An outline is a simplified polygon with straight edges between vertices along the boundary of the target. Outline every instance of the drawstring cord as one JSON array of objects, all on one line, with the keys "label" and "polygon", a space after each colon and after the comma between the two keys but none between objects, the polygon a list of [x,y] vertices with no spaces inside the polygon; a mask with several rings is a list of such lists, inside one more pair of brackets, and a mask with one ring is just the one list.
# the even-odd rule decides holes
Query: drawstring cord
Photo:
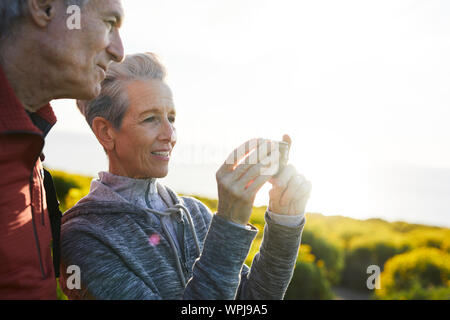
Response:
[{"label": "drawstring cord", "polygon": [[[192,233],[194,240],[196,246],[197,254],[200,255],[200,247],[197,235],[195,231],[192,218],[188,210],[184,205],[180,204],[176,204],[173,206],[168,208],[163,212],[151,209],[149,204],[148,195],[150,187],[150,183],[146,191],[145,196],[145,200],[148,208],[146,210],[158,216],[163,217],[169,217],[173,214],[179,214],[181,219],[183,219],[183,210],[187,218],[191,233]],[[166,225],[161,221],[161,225],[165,234],[166,235],[176,259],[175,259],[178,271],[183,287],[185,287],[187,283],[181,266],[180,259],[177,248],[168,230]]]},{"label": "drawstring cord", "polygon": [[197,254],[200,255],[200,248],[199,243],[196,232],[195,231],[193,221],[191,216],[188,210],[184,205],[180,204],[175,204],[175,205],[165,210],[165,212],[167,212],[171,214],[176,214],[180,213],[182,219],[183,215],[182,211],[184,211],[188,220],[191,233],[192,233],[194,240],[196,246]]}]

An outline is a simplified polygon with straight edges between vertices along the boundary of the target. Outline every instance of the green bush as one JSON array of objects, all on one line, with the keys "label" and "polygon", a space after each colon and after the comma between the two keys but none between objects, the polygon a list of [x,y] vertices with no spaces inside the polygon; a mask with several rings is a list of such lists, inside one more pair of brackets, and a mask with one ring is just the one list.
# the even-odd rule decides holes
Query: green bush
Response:
[{"label": "green bush", "polygon": [[307,229],[305,229],[302,234],[302,243],[311,246],[311,253],[319,260],[323,261],[325,270],[324,271],[327,278],[331,284],[335,284],[339,283],[340,279],[341,272],[344,266],[344,252],[342,248],[334,244],[322,237],[318,236],[313,232]]},{"label": "green bush", "polygon": [[449,299],[450,295],[450,255],[444,251],[434,248],[430,248],[422,247],[396,256],[386,262],[384,270],[381,274],[381,289],[376,291],[377,298],[382,299]]},{"label": "green bush", "polygon": [[52,172],[52,175],[57,195],[58,199],[61,203],[64,203],[66,196],[71,188],[80,188],[81,186],[80,182],[74,177],[56,172]]},{"label": "green bush", "polygon": [[295,268],[292,280],[285,295],[285,300],[321,300],[332,299],[333,295],[328,281],[325,276],[323,268],[318,267],[315,263],[311,262],[298,261]]},{"label": "green bush", "polygon": [[297,261],[292,279],[285,295],[285,299],[294,300],[318,300],[331,299],[334,297],[330,288],[330,284],[325,275],[324,264],[322,260],[316,260],[316,257],[311,252],[311,246],[303,243],[300,248]]},{"label": "green bush", "polygon": [[366,282],[369,275],[367,273],[367,267],[371,265],[378,265],[382,270],[386,261],[390,258],[409,250],[409,246],[396,244],[392,242],[382,241],[377,241],[373,242],[369,239],[368,241],[361,242],[355,245],[346,252],[345,259],[345,269],[342,275],[342,280],[341,284],[345,287],[360,291],[371,292],[367,287]]},{"label": "green bush", "polygon": [[[56,191],[57,197],[60,203],[60,208],[63,212],[70,208],[82,197],[86,195],[89,191],[91,180],[92,182],[92,177],[85,176],[66,173],[61,171],[54,170],[50,170],[52,176]],[[74,200],[74,190],[79,190],[78,194],[79,198]],[[66,202],[70,198],[70,203]]]}]

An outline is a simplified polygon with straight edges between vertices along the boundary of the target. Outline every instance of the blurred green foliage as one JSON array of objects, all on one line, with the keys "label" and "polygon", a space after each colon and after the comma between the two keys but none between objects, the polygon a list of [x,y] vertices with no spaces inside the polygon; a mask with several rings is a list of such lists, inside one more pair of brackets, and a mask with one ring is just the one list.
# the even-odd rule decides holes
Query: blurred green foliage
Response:
[{"label": "blurred green foliage", "polygon": [[330,284],[326,276],[326,268],[323,260],[317,260],[316,256],[312,253],[312,247],[307,244],[303,244],[300,248],[298,257],[291,282],[285,295],[285,300],[323,300],[332,299],[333,295]]},{"label": "blurred green foliage", "polygon": [[66,173],[66,172],[55,170],[49,170],[52,175],[58,199],[60,203],[60,208],[62,212],[66,211],[76,204],[77,201],[89,193],[90,185],[93,178],[88,176],[79,175]]},{"label": "blurred green foliage", "polygon": [[[307,221],[302,235],[302,242],[292,280],[286,294],[285,299],[333,299],[332,286],[338,286],[371,294],[374,299],[450,299],[450,229],[400,222],[389,222],[379,219],[359,220],[341,216],[326,216],[316,213],[307,213],[306,217]],[[59,171],[52,171],[62,211],[69,209],[80,199],[88,193],[92,177],[70,174]],[[264,215],[267,207],[254,207],[250,223],[260,230],[252,245],[245,263],[250,266],[261,244],[265,222]],[[378,265],[382,271],[381,276],[381,289],[370,291],[366,284],[368,276],[367,267],[371,265]],[[213,213],[217,211],[217,199],[211,199],[199,196],[193,196],[209,207]],[[66,297],[62,293],[58,296],[62,299]]]},{"label": "blurred green foliage", "polygon": [[376,291],[376,296],[381,299],[435,299],[450,300],[450,254],[433,247],[421,247],[393,257],[386,262],[384,270],[381,276],[381,289]]},{"label": "blurred green foliage", "polygon": [[345,254],[343,248],[337,245],[323,237],[318,236],[317,234],[305,227],[305,228],[302,234],[302,244],[309,245],[311,248],[311,254],[313,254],[319,262],[322,261],[324,266],[323,273],[326,278],[330,283],[330,284],[335,285],[339,283],[341,278],[341,274],[343,270],[345,261]]}]

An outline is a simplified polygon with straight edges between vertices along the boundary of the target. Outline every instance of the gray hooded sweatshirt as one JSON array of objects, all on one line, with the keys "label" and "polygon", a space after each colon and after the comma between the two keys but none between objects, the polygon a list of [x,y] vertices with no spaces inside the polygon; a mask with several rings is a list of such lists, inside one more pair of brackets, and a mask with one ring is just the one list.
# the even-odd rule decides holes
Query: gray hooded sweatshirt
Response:
[{"label": "gray hooded sweatshirt", "polygon": [[[115,176],[108,173],[100,173],[100,180],[93,180],[89,194],[63,215],[61,233],[62,268],[60,283],[65,294],[71,299],[184,299],[196,300],[217,299],[223,300],[236,299],[282,299],[292,277],[305,219],[295,228],[274,223],[266,211],[263,241],[259,251],[254,257],[251,268],[244,264],[252,242],[259,230],[250,225],[245,228],[213,214],[202,202],[190,197],[179,197],[170,188],[162,186],[154,179],[133,179]],[[66,273],[67,267],[77,265],[81,274],[81,289],[73,288],[71,274]]]}]

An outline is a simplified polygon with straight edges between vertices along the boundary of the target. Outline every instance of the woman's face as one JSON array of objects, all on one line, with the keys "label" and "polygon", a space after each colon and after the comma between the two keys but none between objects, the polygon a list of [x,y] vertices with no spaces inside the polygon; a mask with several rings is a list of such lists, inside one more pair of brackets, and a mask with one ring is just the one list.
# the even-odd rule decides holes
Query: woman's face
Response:
[{"label": "woman's face", "polygon": [[170,88],[160,80],[149,80],[143,81],[139,80],[129,83],[126,89],[128,96],[129,106],[122,123],[120,130],[114,130],[114,150],[110,156],[110,171],[115,174],[139,179],[152,177],[157,178],[165,177],[168,173],[168,166],[172,150],[176,143],[176,130],[174,126],[176,113]]}]

